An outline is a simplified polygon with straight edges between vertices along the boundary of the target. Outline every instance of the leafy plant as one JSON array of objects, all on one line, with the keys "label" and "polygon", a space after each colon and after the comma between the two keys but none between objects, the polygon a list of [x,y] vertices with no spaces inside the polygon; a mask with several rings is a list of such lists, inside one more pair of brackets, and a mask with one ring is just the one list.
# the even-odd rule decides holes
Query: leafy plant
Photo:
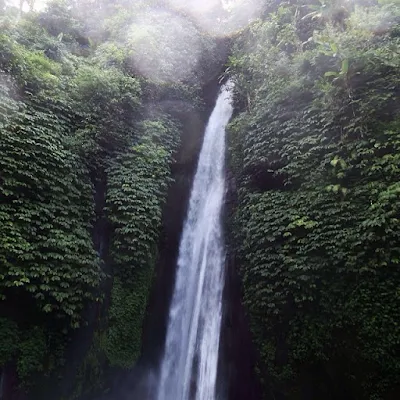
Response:
[{"label": "leafy plant", "polygon": [[[288,4],[252,26],[235,39],[229,73],[235,81],[237,116],[230,124],[229,143],[230,164],[236,178],[238,202],[233,211],[230,248],[236,256],[244,284],[244,300],[250,316],[251,326],[260,356],[258,371],[266,392],[296,400],[308,373],[313,379],[317,397],[325,397],[326,379],[314,372],[316,366],[356,398],[389,398],[399,381],[398,347],[400,332],[395,322],[399,317],[400,302],[397,288],[400,282],[399,264],[398,193],[399,112],[397,86],[399,82],[397,70],[398,52],[390,52],[398,43],[385,8],[354,7],[338,24],[331,18],[324,18],[319,9],[302,15],[297,6]],[[362,22],[372,14],[380,16],[369,25]],[[295,36],[287,36],[284,48],[279,38],[290,30]],[[385,24],[385,31],[365,28]]]}]

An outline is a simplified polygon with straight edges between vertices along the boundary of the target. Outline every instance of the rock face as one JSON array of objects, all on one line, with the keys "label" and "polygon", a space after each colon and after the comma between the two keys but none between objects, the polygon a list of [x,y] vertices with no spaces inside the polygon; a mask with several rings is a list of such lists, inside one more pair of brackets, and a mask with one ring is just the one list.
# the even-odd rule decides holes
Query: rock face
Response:
[{"label": "rock face", "polygon": [[220,374],[221,390],[223,394],[223,398],[231,400],[257,400],[261,399],[261,389],[257,378],[255,374],[255,366],[257,359],[256,349],[253,344],[250,330],[249,321],[244,307],[242,303],[242,285],[237,265],[232,247],[230,228],[228,224],[232,210],[236,202],[236,186],[234,178],[228,167],[226,174],[226,183],[227,189],[226,196],[224,217],[225,227],[225,238],[227,247],[226,271],[224,297],[224,313],[223,322],[221,330],[221,347]]},{"label": "rock face", "polygon": [[226,274],[224,300],[225,313],[221,330],[221,356],[220,367],[221,375],[220,379],[221,385],[220,389],[226,399],[233,400],[257,400],[261,399],[261,393],[258,381],[255,375],[255,369],[256,353],[253,345],[249,327],[249,322],[241,301],[242,297],[241,283],[236,268],[235,262],[233,257],[228,257],[226,267]]}]

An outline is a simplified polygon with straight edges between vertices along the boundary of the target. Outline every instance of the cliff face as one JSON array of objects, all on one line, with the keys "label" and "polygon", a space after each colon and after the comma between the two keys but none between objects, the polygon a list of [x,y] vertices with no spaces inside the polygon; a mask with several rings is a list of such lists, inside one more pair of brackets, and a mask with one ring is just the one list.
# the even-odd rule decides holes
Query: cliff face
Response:
[{"label": "cliff face", "polygon": [[396,291],[399,284],[399,229],[397,223],[400,208],[399,187],[399,56],[389,49],[399,46],[398,9],[393,5],[356,7],[336,2],[328,9],[314,12],[314,6],[299,8],[294,4],[282,5],[237,38],[230,61],[235,82],[237,115],[230,124],[229,145],[229,164],[235,179],[237,199],[229,219],[234,239],[231,245],[244,288],[244,301],[258,355],[256,368],[262,384],[264,398],[293,399],[391,399],[398,395],[399,354],[398,349],[400,334],[397,324],[400,302]]}]

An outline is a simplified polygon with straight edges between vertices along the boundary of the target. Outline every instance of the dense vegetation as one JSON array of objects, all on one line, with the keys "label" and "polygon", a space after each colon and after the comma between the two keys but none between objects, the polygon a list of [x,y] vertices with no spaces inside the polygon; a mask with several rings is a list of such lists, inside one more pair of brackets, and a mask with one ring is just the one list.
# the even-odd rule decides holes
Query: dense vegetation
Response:
[{"label": "dense vegetation", "polygon": [[230,73],[235,82],[237,113],[229,128],[230,164],[236,178],[238,198],[232,216],[233,244],[244,282],[245,302],[250,313],[253,335],[259,354],[258,373],[264,385],[266,398],[314,399],[345,398],[368,399],[398,398],[400,391],[400,245],[400,113],[399,96],[400,38],[398,5],[386,0],[378,4],[372,1],[357,5],[350,2],[332,0],[327,2],[289,2],[268,5],[267,14],[236,38],[230,61]]},{"label": "dense vegetation", "polygon": [[[127,368],[133,365],[140,352],[142,326],[156,259],[162,209],[170,179],[170,171],[182,134],[182,125],[163,108],[163,100],[177,100],[198,108],[202,106],[198,94],[205,66],[188,65],[183,72],[184,60],[174,58],[176,48],[168,49],[178,38],[165,36],[161,26],[153,23],[160,15],[152,11],[153,2],[78,2],[63,0],[49,3],[45,11],[24,13],[0,3],[0,339],[0,368],[16,371],[20,387],[41,395],[41,377],[62,377],[64,363],[69,362],[68,369],[75,368],[77,387],[65,395],[77,396],[106,382],[107,366]],[[212,60],[214,42],[187,20],[188,39],[180,43],[179,51],[189,53],[196,42],[197,63],[202,56]],[[86,326],[85,335],[89,335],[89,346],[70,342]],[[150,19],[149,27],[138,24],[135,19],[139,11]],[[143,71],[141,66],[154,64],[162,52],[165,56],[152,71]],[[72,364],[68,352],[74,348],[75,357]],[[147,42],[153,51],[141,51]],[[179,77],[173,74],[181,66]]]},{"label": "dense vegetation", "polygon": [[[44,11],[23,13],[0,0],[0,371],[17,375],[18,386],[33,398],[48,397],[48,387],[59,385],[68,375],[75,384],[52,397],[77,398],[83,394],[107,388],[107,375],[111,369],[132,367],[140,354],[142,327],[155,266],[164,205],[174,163],[188,117],[176,118],[190,108],[202,113],[201,87],[222,64],[215,40],[200,30],[211,27],[180,11],[171,12],[165,1],[55,0]],[[243,280],[244,297],[258,354],[257,371],[264,388],[265,398],[312,399],[393,399],[400,394],[400,229],[400,102],[400,15],[397,0],[327,1],[247,1],[242,2],[250,9],[254,2],[264,4],[262,17],[234,36],[226,73],[235,83],[235,116],[229,127],[229,165],[234,177],[237,198],[230,214],[230,251],[235,257]],[[222,23],[212,29],[220,34],[224,27]]]}]

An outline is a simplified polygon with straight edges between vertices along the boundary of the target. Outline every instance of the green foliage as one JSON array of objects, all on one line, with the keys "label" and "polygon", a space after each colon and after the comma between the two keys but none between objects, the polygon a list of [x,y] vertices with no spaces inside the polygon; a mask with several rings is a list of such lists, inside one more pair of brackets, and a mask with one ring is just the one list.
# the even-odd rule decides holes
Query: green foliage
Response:
[{"label": "green foliage", "polygon": [[140,103],[140,96],[141,92],[138,80],[126,75],[114,68],[106,69],[93,65],[82,65],[70,83],[73,108],[79,110],[82,121],[72,140],[75,147],[90,168],[100,170],[105,169],[109,162],[109,158],[119,151],[126,148],[132,140],[133,134],[132,126],[134,125]]},{"label": "green foliage", "polygon": [[79,55],[87,55],[83,48],[88,44],[88,41],[84,34],[85,34],[85,25],[84,20],[78,17],[77,10],[70,6],[73,5],[67,0],[55,0],[49,2],[45,11],[40,14],[38,18],[39,26],[48,32],[51,37],[56,37],[59,42],[62,42],[68,45],[70,51]]},{"label": "green foliage", "polygon": [[[18,21],[0,21],[6,28],[0,36],[0,193],[0,295],[5,307],[15,307],[15,301],[27,311],[20,328],[8,319],[1,319],[0,335],[6,336],[14,330],[18,333],[4,340],[6,347],[2,347],[0,363],[15,362],[22,385],[30,388],[36,375],[49,376],[63,363],[66,334],[84,323],[81,313],[88,303],[100,301],[99,287],[105,275],[101,270],[99,256],[93,247],[92,233],[96,218],[105,218],[105,211],[94,202],[94,186],[109,174],[108,199],[110,223],[114,225],[113,251],[116,281],[124,276],[123,271],[129,271],[131,289],[137,291],[125,311],[136,334],[133,351],[126,355],[133,362],[140,345],[140,333],[155,260],[155,251],[161,220],[161,208],[166,192],[172,155],[179,141],[180,129],[167,117],[138,123],[141,91],[139,79],[128,75],[117,64],[104,66],[97,53],[90,59],[88,51],[79,51],[79,43],[89,44],[82,36],[82,24],[72,17],[69,4],[58,2],[50,5],[46,13],[29,15]],[[100,336],[107,338],[107,346],[100,341],[93,344],[91,351],[98,363],[88,362],[83,368],[84,377],[102,376],[107,359],[105,352],[113,364],[124,364],[112,356],[122,344],[116,331],[123,325],[116,309],[121,300],[117,295],[119,287],[113,289],[109,331],[103,320]],[[124,197],[137,193],[137,200]],[[133,238],[136,246],[131,250]]]},{"label": "green foliage", "polygon": [[0,341],[1,345],[0,350],[0,365],[4,365],[12,360],[18,347],[18,343],[19,339],[18,334],[19,334],[17,325],[15,322],[5,318],[0,318]]},{"label": "green foliage", "polygon": [[112,224],[113,231],[111,247],[111,256],[114,276],[111,293],[110,306],[106,314],[105,322],[96,333],[92,347],[79,368],[77,379],[78,383],[73,398],[93,390],[98,390],[104,386],[104,363],[113,367],[128,368],[132,367],[140,354],[143,323],[157,255],[157,245],[161,223],[161,213],[170,176],[170,166],[173,161],[173,156],[179,145],[181,130],[179,125],[168,116],[159,115],[157,119],[143,120],[135,126],[136,135],[133,144],[113,159],[108,169],[107,208],[108,219]]},{"label": "green foliage", "polygon": [[16,362],[16,369],[18,374],[20,387],[27,389],[33,385],[33,378],[44,374],[49,375],[62,365],[64,358],[63,359],[65,337],[54,331],[48,331],[42,326],[37,325],[25,326],[20,326],[12,320],[7,318],[0,318],[0,365],[12,365]]},{"label": "green foliage", "polygon": [[137,79],[125,75],[116,69],[102,69],[97,66],[89,65],[83,65],[78,71],[71,84],[75,89],[72,94],[75,101],[83,107],[82,112],[89,114],[93,113],[100,117],[113,115],[116,120],[115,123],[119,120],[126,121],[128,117],[133,114],[139,105],[140,88]]},{"label": "green foliage", "polygon": [[44,368],[44,361],[47,352],[46,337],[44,329],[36,326],[25,333],[25,337],[22,337],[19,346],[20,355],[18,359],[17,368],[18,375],[22,382],[26,382],[32,374],[42,372]]},{"label": "green foliage", "polygon": [[245,292],[244,298],[250,314],[252,329],[261,356],[260,375],[268,373],[273,390],[280,390],[295,400],[302,386],[303,374],[315,366],[328,372],[336,384],[345,385],[355,398],[386,398],[399,382],[400,364],[398,360],[400,304],[399,291],[400,234],[398,219],[400,209],[399,184],[400,124],[398,102],[398,38],[392,34],[399,11],[392,6],[366,8],[356,7],[339,16],[334,13],[322,17],[321,13],[288,5],[253,25],[236,40],[230,61],[233,78],[236,82],[236,104],[242,111],[230,125],[229,141],[232,168],[237,178],[239,198],[233,221],[234,244],[241,267]]},{"label": "green foliage", "polygon": [[[125,283],[119,278],[114,278],[111,301],[111,306],[109,312],[109,328],[105,339],[104,348],[105,353],[111,365],[126,368],[132,367],[140,354],[141,349],[142,327],[153,275],[153,265],[149,264],[144,268],[138,269],[132,273],[131,283]],[[154,250],[153,257],[155,262],[157,252]]]},{"label": "green foliage", "polygon": [[[180,141],[181,127],[164,111],[170,107],[164,100],[198,106],[201,80],[206,81],[208,70],[216,67],[215,39],[202,34],[189,18],[180,16],[171,36],[166,36],[162,26],[152,24],[170,14],[154,8],[157,2],[126,2],[54,0],[48,3],[45,11],[20,14],[16,8],[0,3],[0,301],[4,310],[24,310],[0,320],[0,367],[7,362],[16,366],[21,386],[28,388],[39,398],[47,396],[44,380],[61,376],[68,339],[74,330],[88,324],[95,333],[89,352],[77,362],[77,383],[73,398],[106,386],[108,367],[131,367],[138,356],[141,345],[141,332],[156,259],[162,209],[170,180],[170,168]],[[95,321],[83,317],[91,307],[97,307],[99,313]],[[148,35],[150,53],[142,53],[144,35]],[[114,282],[106,293],[101,292],[107,278]],[[138,13],[151,24],[146,27],[138,23]],[[155,74],[141,68],[150,60]],[[104,298],[111,304],[109,310],[99,304]],[[109,265],[105,266],[100,258],[104,253]],[[180,35],[186,35],[188,40],[178,40]],[[110,249],[101,248],[110,241]],[[205,56],[210,63],[202,62]]]},{"label": "green foliage", "polygon": [[114,67],[123,70],[127,61],[127,57],[126,48],[125,48],[117,43],[111,42],[106,42],[97,47],[96,51],[93,57],[93,61],[100,66],[107,68]]},{"label": "green foliage", "polygon": [[140,352],[141,331],[157,253],[157,245],[161,222],[162,205],[166,197],[166,191],[169,180],[170,171],[169,167],[179,142],[180,130],[176,124],[166,118],[155,120],[144,120],[139,127],[140,135],[137,143],[127,152],[117,157],[111,166],[109,173],[109,184],[107,200],[109,218],[115,228],[111,248],[114,265],[114,278],[109,315],[109,326],[105,348],[106,354],[112,365],[127,367],[132,366]]},{"label": "green foliage", "polygon": [[161,206],[166,194],[172,151],[175,150],[177,142],[173,135],[180,134],[175,126],[164,127],[161,121],[145,121],[142,125],[144,132],[137,145],[131,147],[130,151],[117,157],[111,166],[109,173],[109,186],[107,199],[109,219],[114,224],[115,230],[112,250],[114,254],[114,259],[119,273],[125,279],[130,279],[130,271],[148,265],[149,260],[152,256],[154,246],[158,238],[158,234],[161,223]]},{"label": "green foliage", "polygon": [[[158,236],[158,231],[161,221],[160,197],[164,194],[166,187],[166,177],[168,173],[167,152],[162,148],[157,149],[157,146],[150,142],[145,144],[140,144],[133,147],[131,152],[118,157],[109,174],[109,188],[108,193],[109,215],[110,220],[115,226],[113,245],[116,263],[126,279],[129,279],[129,270],[147,265],[151,247]],[[133,261],[137,265],[130,265]]]},{"label": "green foliage", "polygon": [[92,344],[90,348],[78,369],[75,380],[76,381],[73,393],[71,394],[70,399],[77,399],[83,395],[92,393],[104,388],[106,384],[105,379],[105,371],[104,364],[105,360],[104,349],[104,333],[96,331],[93,336]]},{"label": "green foliage", "polygon": [[[84,300],[93,297],[93,291],[97,288],[100,278],[98,261],[93,250],[88,228],[93,217],[92,187],[82,160],[68,148],[68,139],[74,127],[73,116],[68,106],[55,100],[50,100],[45,94],[59,84],[52,78],[54,73],[60,74],[60,69],[55,63],[44,56],[24,48],[9,38],[3,37],[2,45],[4,57],[0,65],[4,79],[0,96],[2,122],[0,134],[1,171],[0,189],[2,196],[0,207],[1,228],[0,249],[1,270],[0,283],[3,293],[28,293],[37,301],[36,305],[46,313],[58,313],[71,319],[73,325],[78,324]],[[14,99],[20,89],[26,91],[24,101]],[[36,93],[36,97],[31,97],[31,89]]]},{"label": "green foliage", "polygon": [[0,247],[1,272],[0,286],[5,294],[9,290],[29,293],[36,301],[37,307],[47,313],[54,312],[70,317],[75,326],[79,321],[84,299],[93,299],[93,294],[99,283],[99,264],[93,249],[88,229],[93,215],[93,206],[91,202],[92,188],[83,164],[66,146],[64,136],[68,134],[68,124],[49,110],[41,110],[35,103],[31,103],[29,109],[22,106],[2,128],[0,150],[1,154],[0,165],[2,172],[0,187],[3,200],[0,205],[1,230]]},{"label": "green foliage", "polygon": [[2,71],[14,75],[18,83],[28,92],[36,93],[40,90],[44,91],[55,90],[59,82],[60,66],[45,56],[42,52],[34,50],[29,50],[8,37],[4,35],[0,35],[0,50],[2,54],[0,61],[0,67]]}]

